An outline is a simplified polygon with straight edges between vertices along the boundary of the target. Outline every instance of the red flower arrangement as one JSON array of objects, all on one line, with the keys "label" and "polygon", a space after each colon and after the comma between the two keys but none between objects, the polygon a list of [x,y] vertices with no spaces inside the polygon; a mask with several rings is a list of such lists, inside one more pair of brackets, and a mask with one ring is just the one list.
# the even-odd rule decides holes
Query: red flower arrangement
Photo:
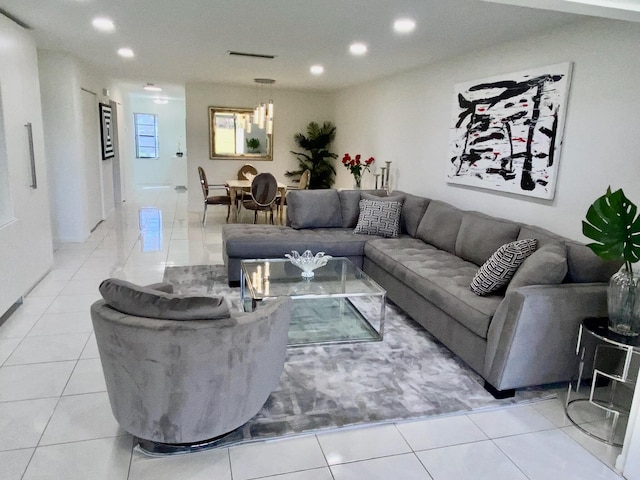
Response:
[{"label": "red flower arrangement", "polygon": [[362,174],[366,171],[370,171],[370,165],[374,162],[374,158],[371,157],[364,161],[361,160],[361,155],[357,154],[353,159],[347,152],[342,159],[342,163],[351,173],[354,177],[356,188],[360,188],[361,186]]}]

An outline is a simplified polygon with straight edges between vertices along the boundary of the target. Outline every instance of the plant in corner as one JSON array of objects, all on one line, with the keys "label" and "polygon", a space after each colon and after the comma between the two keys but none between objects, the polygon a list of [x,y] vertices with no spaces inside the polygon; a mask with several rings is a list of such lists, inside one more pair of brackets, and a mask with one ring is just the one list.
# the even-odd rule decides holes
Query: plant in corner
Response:
[{"label": "plant in corner", "polygon": [[626,197],[622,189],[612,192],[609,186],[606,194],[598,198],[588,209],[586,219],[582,224],[583,235],[595,241],[587,245],[597,255],[606,260],[621,260],[625,262],[618,272],[611,277],[607,296],[609,317],[609,328],[616,333],[629,336],[640,334],[640,274],[633,271],[633,264],[640,260],[640,217],[637,213],[637,206]]},{"label": "plant in corner", "polygon": [[307,134],[299,133],[295,134],[294,139],[297,145],[307,152],[298,152],[290,151],[297,157],[299,164],[299,169],[295,171],[288,171],[284,174],[289,177],[301,175],[306,170],[310,170],[309,185],[309,189],[326,189],[331,188],[335,180],[334,176],[336,172],[331,160],[337,158],[337,154],[330,152],[329,147],[335,138],[336,128],[331,122],[324,122],[322,126],[315,122],[310,122],[307,127]]}]

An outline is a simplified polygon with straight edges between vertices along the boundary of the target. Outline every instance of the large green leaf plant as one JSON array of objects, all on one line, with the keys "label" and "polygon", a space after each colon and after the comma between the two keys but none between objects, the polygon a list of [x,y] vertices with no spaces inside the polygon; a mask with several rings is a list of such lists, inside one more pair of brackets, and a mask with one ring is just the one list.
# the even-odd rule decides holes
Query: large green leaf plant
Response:
[{"label": "large green leaf plant", "polygon": [[623,260],[628,273],[633,275],[632,264],[640,261],[640,216],[637,211],[637,206],[626,197],[622,189],[612,192],[609,186],[606,194],[598,198],[588,209],[586,219],[582,224],[583,234],[594,242],[587,245],[597,255],[606,260]]},{"label": "large green leaf plant", "polygon": [[333,159],[337,158],[337,154],[330,152],[329,147],[335,138],[336,128],[331,122],[324,122],[321,127],[317,122],[310,122],[307,127],[306,135],[302,133],[295,134],[294,139],[299,148],[306,152],[300,152],[290,151],[297,157],[299,164],[298,170],[285,172],[286,176],[298,176],[306,170],[310,170],[309,189],[326,189],[331,188],[335,180],[336,171],[332,163]]}]

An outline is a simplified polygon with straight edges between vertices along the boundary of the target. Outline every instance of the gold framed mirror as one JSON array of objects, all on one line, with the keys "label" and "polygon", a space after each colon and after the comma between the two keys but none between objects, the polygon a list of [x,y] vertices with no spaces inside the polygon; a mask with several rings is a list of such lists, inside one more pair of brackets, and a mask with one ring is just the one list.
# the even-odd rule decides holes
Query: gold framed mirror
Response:
[{"label": "gold framed mirror", "polygon": [[272,128],[266,121],[261,125],[254,123],[254,110],[247,108],[234,108],[209,106],[209,125],[210,159],[230,159],[273,160],[273,139]]}]

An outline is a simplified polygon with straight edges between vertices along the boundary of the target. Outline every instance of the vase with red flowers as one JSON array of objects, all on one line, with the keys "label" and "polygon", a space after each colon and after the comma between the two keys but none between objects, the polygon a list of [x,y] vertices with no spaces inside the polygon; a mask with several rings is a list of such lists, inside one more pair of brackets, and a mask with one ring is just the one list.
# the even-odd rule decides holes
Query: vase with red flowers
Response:
[{"label": "vase with red flowers", "polygon": [[342,164],[350,171],[354,178],[355,186],[356,189],[360,189],[361,187],[362,176],[365,171],[370,171],[370,165],[374,162],[374,158],[370,157],[366,160],[363,161],[360,154],[355,155],[355,157],[351,158],[350,154],[346,153],[342,159]]}]

